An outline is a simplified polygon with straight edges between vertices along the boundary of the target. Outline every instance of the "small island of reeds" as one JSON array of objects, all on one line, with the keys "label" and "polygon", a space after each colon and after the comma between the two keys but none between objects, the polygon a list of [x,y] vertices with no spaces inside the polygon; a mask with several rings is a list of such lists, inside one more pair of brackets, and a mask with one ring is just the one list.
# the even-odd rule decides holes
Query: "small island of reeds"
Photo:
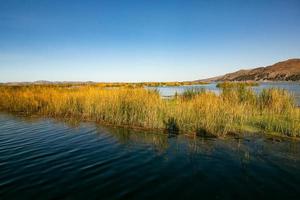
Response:
[{"label": "small island of reeds", "polygon": [[202,90],[188,90],[181,94],[169,99],[163,99],[157,90],[151,90],[143,87],[150,85],[145,83],[138,87],[129,87],[123,84],[118,87],[110,87],[96,84],[88,85],[46,85],[0,86],[0,110],[5,111],[30,115],[36,115],[59,118],[74,118],[84,121],[93,121],[109,125],[136,128],[165,130],[174,133],[179,133],[223,137],[229,134],[240,134],[244,132],[256,132],[266,134],[273,134],[283,136],[296,137],[300,137],[300,110],[295,104],[293,96],[285,90],[277,89],[266,89],[259,93],[255,93],[251,88],[244,84],[236,83],[230,83],[230,87],[219,87],[223,90],[220,94],[216,94],[210,91]]}]

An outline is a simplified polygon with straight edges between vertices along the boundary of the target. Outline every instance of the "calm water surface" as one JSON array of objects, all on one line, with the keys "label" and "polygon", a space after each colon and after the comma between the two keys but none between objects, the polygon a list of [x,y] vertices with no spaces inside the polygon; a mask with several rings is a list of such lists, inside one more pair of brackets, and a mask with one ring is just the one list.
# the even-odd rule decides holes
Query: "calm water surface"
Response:
[{"label": "calm water surface", "polygon": [[79,124],[58,122],[54,120],[18,117],[1,113],[0,118],[0,199],[162,199],[300,199],[300,142],[292,141],[276,141],[258,136],[248,136],[243,139],[214,139],[192,138],[185,136],[170,136],[160,133],[133,131],[123,129],[105,128],[92,123],[83,123]]},{"label": "calm water surface", "polygon": [[[292,93],[295,96],[296,102],[300,107],[300,82],[263,82],[258,86],[253,88],[256,92],[260,92],[264,89],[271,88],[278,88],[285,89]],[[160,94],[164,97],[169,97],[175,95],[176,91],[179,94],[184,92],[185,90],[194,88],[198,89],[202,88],[208,90],[213,91],[217,93],[220,93],[220,89],[216,87],[216,83],[210,83],[212,84],[202,85],[183,86],[169,87],[157,87],[157,88],[160,92]]]}]

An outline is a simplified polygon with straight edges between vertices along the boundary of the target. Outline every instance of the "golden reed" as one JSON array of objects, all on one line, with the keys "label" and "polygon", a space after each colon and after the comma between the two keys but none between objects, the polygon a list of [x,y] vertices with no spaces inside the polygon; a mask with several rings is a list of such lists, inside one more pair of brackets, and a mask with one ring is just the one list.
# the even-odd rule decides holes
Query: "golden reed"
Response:
[{"label": "golden reed", "polygon": [[67,86],[52,85],[44,86],[31,85],[29,86],[0,86],[0,109],[6,111],[64,118],[77,118],[81,120],[90,120],[112,125],[121,126],[150,129],[162,129],[174,132],[216,136],[225,136],[230,133],[238,134],[246,131],[250,131],[294,137],[300,137],[300,109],[296,107],[293,96],[284,90],[276,89],[271,89],[265,90],[258,94],[254,93],[251,88],[243,87],[231,87],[226,89],[219,95],[212,92],[202,90],[200,91],[193,90],[187,91],[181,95],[177,95],[171,99],[162,99],[157,91],[140,88],[130,88],[126,87],[110,88],[95,85]]}]

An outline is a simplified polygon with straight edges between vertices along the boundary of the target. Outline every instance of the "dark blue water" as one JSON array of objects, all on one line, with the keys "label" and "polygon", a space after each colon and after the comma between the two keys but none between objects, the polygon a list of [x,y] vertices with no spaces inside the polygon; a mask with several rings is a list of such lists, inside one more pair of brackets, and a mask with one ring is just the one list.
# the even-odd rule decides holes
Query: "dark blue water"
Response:
[{"label": "dark blue water", "polygon": [[[260,92],[264,89],[273,88],[278,88],[288,90],[295,98],[296,102],[300,107],[300,82],[261,82],[259,86],[253,87],[254,91],[259,92]],[[204,89],[208,90],[213,91],[218,94],[220,93],[220,89],[216,87],[217,83],[209,83],[211,84],[201,85],[180,86],[170,87],[155,87],[155,89],[158,89],[163,97],[167,97],[174,96],[176,92],[177,93],[179,94],[184,92],[185,90],[192,89]]]},{"label": "dark blue water", "polygon": [[0,118],[0,199],[300,199],[300,142],[272,140],[261,136],[246,136],[242,139],[215,139],[191,138],[183,135],[177,136],[171,136],[161,133],[146,132],[123,129],[107,128],[91,123],[67,123],[46,119],[18,117],[1,113]]}]

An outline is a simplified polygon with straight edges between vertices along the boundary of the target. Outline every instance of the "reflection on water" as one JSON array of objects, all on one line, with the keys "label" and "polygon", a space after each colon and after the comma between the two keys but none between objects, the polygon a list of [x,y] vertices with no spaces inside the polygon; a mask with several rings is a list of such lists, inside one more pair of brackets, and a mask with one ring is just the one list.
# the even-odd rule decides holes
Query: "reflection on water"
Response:
[{"label": "reflection on water", "polygon": [[251,199],[300,199],[300,141],[279,141],[260,136],[248,136],[242,139],[229,138],[225,139],[219,139],[191,138],[184,135],[175,136],[154,132],[137,131],[117,128],[105,127],[92,123],[63,122],[46,119],[19,117],[2,113],[0,117],[0,195],[1,199],[125,199]]},{"label": "reflection on water", "polygon": [[166,151],[168,147],[168,140],[169,136],[167,134],[138,131],[131,130],[124,128],[113,128],[115,129],[109,128],[105,128],[110,132],[112,136],[116,138],[120,144],[122,144],[127,145],[128,149],[130,146],[143,144],[149,146],[154,150],[157,152],[161,152],[162,153]]},{"label": "reflection on water", "polygon": [[[300,82],[263,82],[258,86],[252,88],[257,92],[259,92],[264,89],[271,88],[278,88],[285,89],[291,92],[295,97],[297,104],[300,105]],[[216,87],[216,83],[210,83],[212,84],[202,85],[180,86],[172,87],[159,87],[155,88],[158,89],[163,97],[167,97],[174,96],[176,92],[177,93],[180,94],[184,92],[185,90],[190,89],[203,89],[201,88],[208,90],[213,91],[218,94],[219,92],[220,94],[220,89]]]}]

